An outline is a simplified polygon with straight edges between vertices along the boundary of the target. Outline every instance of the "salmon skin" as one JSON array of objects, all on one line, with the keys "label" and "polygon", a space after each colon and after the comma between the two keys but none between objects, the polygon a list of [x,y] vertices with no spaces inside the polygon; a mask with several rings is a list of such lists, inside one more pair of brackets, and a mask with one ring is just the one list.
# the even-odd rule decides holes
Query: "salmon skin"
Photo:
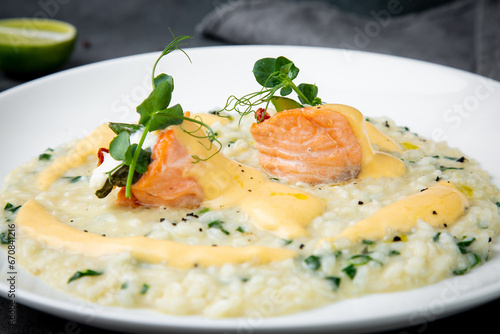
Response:
[{"label": "salmon skin", "polygon": [[292,182],[302,182],[313,185],[327,183],[337,183],[358,177],[361,167],[362,153],[360,144],[345,116],[326,107],[320,106],[309,107],[286,110],[277,113],[267,120],[252,125],[251,132],[258,150],[260,165],[272,176]]},{"label": "salmon skin", "polygon": [[136,207],[140,205],[151,206],[164,206],[169,207],[192,208],[199,206],[203,199],[203,191],[201,187],[194,178],[186,176],[187,171],[192,167],[193,163],[187,149],[177,139],[173,130],[168,128],[160,133],[158,140],[154,147],[152,157],[152,161],[149,165],[147,170],[136,183],[132,185],[131,190],[132,198],[125,197],[125,188],[121,188],[118,194],[117,201],[118,205]]}]

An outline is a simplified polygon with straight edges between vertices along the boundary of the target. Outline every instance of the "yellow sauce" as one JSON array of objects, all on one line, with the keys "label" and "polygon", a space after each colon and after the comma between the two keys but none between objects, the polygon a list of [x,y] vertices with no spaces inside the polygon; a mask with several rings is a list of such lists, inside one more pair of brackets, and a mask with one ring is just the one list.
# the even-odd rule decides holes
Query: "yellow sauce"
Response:
[{"label": "yellow sauce", "polygon": [[403,151],[397,143],[393,139],[389,137],[384,134],[379,130],[373,124],[369,122],[365,122],[366,127],[366,131],[371,144],[377,145],[382,151],[403,153]]},{"label": "yellow sauce", "polygon": [[[365,120],[362,114],[357,110],[349,106],[337,104],[329,104],[320,106],[320,108],[340,113],[345,116],[361,146],[362,154],[361,168],[359,178],[399,177],[405,173],[405,167],[403,162],[389,154],[382,152],[378,152],[373,149],[367,132],[367,128]],[[370,128],[370,132],[379,145],[390,147],[394,149],[393,145],[387,142],[385,144],[382,137],[378,136],[374,130]]]},{"label": "yellow sauce", "polygon": [[[251,218],[252,223],[262,229],[274,232],[280,237],[290,239],[301,236],[307,235],[305,227],[310,224],[312,220],[323,212],[325,205],[323,201],[313,195],[267,179],[260,171],[243,165],[228,158],[221,154],[218,154],[205,161],[194,164],[187,176],[194,177],[201,186],[204,192],[204,201],[202,205],[214,210],[238,206]],[[183,122],[182,129],[178,126],[172,127],[179,141],[189,150],[189,154],[205,158],[213,154],[217,148],[206,149],[210,143],[202,138],[203,145],[199,143],[200,139],[186,133],[197,130],[198,125],[188,122]],[[201,131],[193,134],[200,135]]]},{"label": "yellow sauce", "polygon": [[286,249],[273,248],[257,246],[236,247],[226,246],[188,245],[168,240],[158,240],[140,236],[113,238],[78,230],[61,222],[34,200],[28,200],[20,209],[17,214],[16,223],[24,235],[37,240],[51,248],[86,254],[95,257],[111,255],[128,251],[137,260],[150,263],[163,263],[181,269],[188,269],[197,266],[219,266],[227,263],[236,264],[247,262],[252,262],[265,264],[270,262],[284,260],[297,256],[296,252]]},{"label": "yellow sauce", "polygon": [[42,172],[38,175],[38,188],[42,191],[47,190],[51,184],[59,178],[67,171],[83,164],[90,155],[96,154],[99,148],[103,147],[107,148],[116,134],[109,128],[107,124],[103,124],[97,128],[86,137],[79,141],[73,149],[69,151],[67,155],[58,158]]},{"label": "yellow sauce", "polygon": [[412,228],[416,226],[418,221],[421,220],[434,227],[440,227],[449,226],[455,222],[464,212],[469,205],[467,198],[449,181],[442,181],[417,194],[405,198],[381,209],[373,215],[366,219],[357,222],[353,225],[346,228],[339,234],[335,236],[322,239],[320,243],[326,242],[332,243],[338,240],[347,239],[354,242],[364,239],[376,240],[395,233],[403,233],[410,232]]}]

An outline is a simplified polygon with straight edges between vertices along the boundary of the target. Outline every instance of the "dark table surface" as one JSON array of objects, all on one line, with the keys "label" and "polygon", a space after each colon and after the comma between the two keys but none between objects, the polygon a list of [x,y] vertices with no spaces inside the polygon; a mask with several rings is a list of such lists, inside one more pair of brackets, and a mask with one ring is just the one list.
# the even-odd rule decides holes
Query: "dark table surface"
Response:
[{"label": "dark table surface", "polygon": [[[204,31],[213,38],[204,37],[196,27],[208,13],[236,4],[232,1],[166,0],[162,1],[147,0],[139,1],[102,1],[98,0],[88,1],[47,0],[36,1],[2,0],[0,7],[0,18],[44,16],[70,22],[77,27],[79,34],[75,50],[70,60],[61,70],[112,58],[161,50],[166,42],[171,39],[169,27],[178,35],[189,35],[197,37],[189,42],[189,47],[212,46],[249,42],[212,31]],[[116,333],[94,327],[89,324],[77,323],[20,304],[16,306],[17,325],[10,325],[7,311],[10,301],[0,297],[0,333]],[[438,319],[430,318],[423,323],[415,324],[408,323],[406,327],[393,330],[386,333],[436,333],[463,332],[467,325],[474,326],[474,332],[500,332],[500,323],[493,314],[500,308],[500,298],[489,303],[458,314]],[[382,39],[380,49],[367,50],[412,57],[455,67],[483,74],[477,66],[469,65],[457,56],[446,58],[426,52],[411,52],[404,48],[404,39],[399,43],[391,38],[392,42],[384,44]],[[405,17],[411,17],[411,10],[420,14],[432,5],[436,5],[436,1],[420,1],[419,5],[405,6],[407,10],[400,14]],[[0,73],[0,91],[22,84],[28,80],[10,78]],[[354,13],[363,16],[369,11],[358,2],[352,9],[350,15]],[[331,0],[330,3],[343,10],[349,11],[349,1]],[[381,1],[372,1],[372,5],[388,6]],[[499,60],[493,52],[487,52],[488,57]],[[447,4],[450,0],[443,0]],[[463,6],[472,6],[467,3]],[[494,5],[499,4],[493,0]]]}]

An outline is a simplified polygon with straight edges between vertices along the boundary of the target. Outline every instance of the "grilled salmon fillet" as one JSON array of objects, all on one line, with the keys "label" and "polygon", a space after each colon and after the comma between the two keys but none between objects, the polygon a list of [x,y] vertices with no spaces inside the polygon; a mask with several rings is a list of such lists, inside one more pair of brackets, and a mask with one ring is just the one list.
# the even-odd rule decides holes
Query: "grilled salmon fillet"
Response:
[{"label": "grilled salmon fillet", "polygon": [[310,184],[337,183],[357,177],[360,171],[362,156],[361,146],[345,116],[324,106],[316,106],[282,111],[275,114],[270,118],[262,122],[253,124],[251,128],[251,132],[258,150],[260,164],[268,173],[278,178],[293,182],[302,182]]}]

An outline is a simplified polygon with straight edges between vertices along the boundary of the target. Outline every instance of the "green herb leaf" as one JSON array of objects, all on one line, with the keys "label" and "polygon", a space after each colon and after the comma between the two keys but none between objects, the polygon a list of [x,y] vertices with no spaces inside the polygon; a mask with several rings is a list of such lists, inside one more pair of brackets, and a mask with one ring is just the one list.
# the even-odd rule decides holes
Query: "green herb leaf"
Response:
[{"label": "green herb leaf", "polygon": [[[151,161],[151,152],[149,148],[145,150],[141,149],[135,165],[135,171],[141,174],[145,173],[148,169],[149,164]],[[131,166],[135,152],[138,147],[138,144],[131,144],[128,148],[124,156],[124,161],[126,165]]]},{"label": "green herb leaf", "polygon": [[[114,187],[114,186],[109,180],[109,178],[108,178],[102,188],[96,191],[95,194],[97,197],[101,199],[104,198],[109,195],[112,191]],[[128,171],[128,168],[127,169]]]},{"label": "green herb leaf", "polygon": [[299,99],[301,103],[305,104],[314,105],[313,102],[314,100],[317,96],[318,92],[318,88],[316,85],[310,84],[305,84],[303,83],[298,86],[298,88],[303,94],[307,100],[303,100],[305,99],[299,95]]},{"label": "green herb leaf", "polygon": [[235,230],[241,233],[245,233],[244,229],[240,226]]},{"label": "green herb leaf", "polygon": [[219,220],[216,220],[208,224],[208,228],[215,228],[221,230],[224,234],[228,235],[231,233],[229,232],[223,228],[222,223],[223,225],[223,222]]},{"label": "green herb leaf", "polygon": [[205,208],[201,210],[197,213],[199,214],[203,214],[208,212],[211,210],[209,208]]},{"label": "green herb leaf", "polygon": [[435,236],[434,234],[433,240],[434,242],[438,242],[439,240],[439,238],[441,234],[441,232],[438,232],[438,234],[437,232]]},{"label": "green herb leaf", "polygon": [[130,133],[126,131],[123,131],[118,134],[110,143],[109,150],[109,152],[112,158],[119,161],[121,160],[125,160],[125,156],[127,151],[129,150],[130,144]]},{"label": "green herb leaf", "polygon": [[180,125],[183,121],[183,117],[184,113],[182,108],[178,103],[172,107],[166,109],[160,110],[151,118],[150,127],[150,131],[160,130],[165,128],[171,125]]},{"label": "green herb leaf", "polygon": [[288,95],[292,93],[293,89],[289,86],[284,86],[280,91],[280,95],[283,97]]},{"label": "green herb leaf", "polygon": [[103,274],[103,272],[101,271],[96,271],[89,269],[88,269],[84,271],[78,271],[71,277],[69,279],[67,283],[69,283],[75,280],[85,276],[95,276]]},{"label": "green herb leaf", "polygon": [[455,275],[461,275],[465,274],[465,273],[468,269],[468,267],[466,267],[466,268],[458,270],[454,270],[453,273]]},{"label": "green herb leaf", "polygon": [[75,183],[82,179],[83,176],[70,176],[66,177],[62,177],[63,179],[67,179],[70,183]]},{"label": "green herb leaf", "polygon": [[173,88],[169,81],[163,81],[157,86],[156,86],[149,96],[137,107],[137,111],[140,115],[139,124],[145,125],[150,119],[153,114],[158,111],[167,108],[170,102]]},{"label": "green herb leaf", "polygon": [[108,179],[110,183],[114,186],[123,187],[126,185],[126,181],[128,174],[128,167],[125,165],[123,165],[118,168],[110,175]]},{"label": "green herb leaf", "polygon": [[372,260],[372,259],[370,256],[362,254],[358,254],[351,257],[349,259],[350,264],[355,265],[362,265],[366,264]]},{"label": "green herb leaf", "polygon": [[275,59],[274,70],[275,72],[279,72],[287,77],[291,80],[294,80],[297,76],[299,72],[299,69],[295,66],[293,62],[286,58],[282,56],[279,57]]},{"label": "green herb leaf", "polygon": [[50,153],[43,153],[39,155],[39,159],[40,161],[45,160],[50,160],[52,156]]},{"label": "green herb leaf", "polygon": [[280,80],[276,78],[275,72],[276,72],[275,68],[276,58],[264,58],[259,60],[255,63],[252,71],[256,80],[261,86],[266,87],[273,87],[280,84]]},{"label": "green herb leaf", "polygon": [[337,291],[339,287],[341,282],[341,278],[339,277],[333,276],[329,276],[324,278],[332,283],[332,289],[333,291]]},{"label": "green herb leaf", "polygon": [[401,254],[399,251],[395,250],[390,250],[388,254],[390,256],[396,256]]},{"label": "green herb leaf", "polygon": [[473,255],[472,253],[474,261],[470,267],[471,268],[472,268],[478,264],[481,263],[481,259],[480,258],[477,254],[474,253]]},{"label": "green herb leaf", "polygon": [[174,88],[174,84],[173,77],[164,73],[162,73],[160,74],[154,78],[154,87],[156,87],[162,83],[164,82],[168,82],[171,86],[173,92]]},{"label": "green herb leaf", "polygon": [[357,272],[357,271],[356,267],[352,264],[350,264],[342,269],[342,273],[343,271],[349,278],[353,279],[355,276]]},{"label": "green herb leaf", "polygon": [[10,244],[13,240],[14,239],[10,238],[9,232],[2,232],[4,233],[0,233],[0,243],[3,244]]},{"label": "green herb leaf", "polygon": [[462,170],[465,168],[459,167],[453,167],[445,166],[441,166],[438,168],[442,171],[451,170]]},{"label": "green herb leaf", "polygon": [[141,288],[141,289],[140,293],[143,294],[144,294],[149,290],[150,286],[148,284],[144,283]]},{"label": "green herb leaf", "polygon": [[381,262],[375,259],[374,259],[368,255],[362,254],[358,254],[349,258],[350,265],[351,264],[356,266],[363,265],[364,265],[371,261],[378,262],[376,263],[382,264]]},{"label": "green herb leaf", "polygon": [[114,133],[118,135],[122,132],[126,132],[130,134],[134,133],[142,128],[141,126],[137,124],[117,123],[109,122],[108,126]]},{"label": "green herb leaf", "polygon": [[312,255],[310,256],[304,260],[305,263],[310,270],[318,270],[321,266],[320,258],[318,256]]},{"label": "green herb leaf", "polygon": [[128,282],[124,282],[123,284],[122,282],[121,288],[122,290],[128,288]]},{"label": "green herb leaf", "polygon": [[470,252],[471,251],[467,248],[477,239],[473,238],[469,240],[465,240],[457,243],[457,245],[461,253],[462,254],[466,254]]},{"label": "green herb leaf", "polygon": [[5,206],[4,209],[4,211],[9,211],[7,212],[15,213],[20,207],[21,209],[21,205],[17,206],[15,206],[12,204],[8,202]]}]

